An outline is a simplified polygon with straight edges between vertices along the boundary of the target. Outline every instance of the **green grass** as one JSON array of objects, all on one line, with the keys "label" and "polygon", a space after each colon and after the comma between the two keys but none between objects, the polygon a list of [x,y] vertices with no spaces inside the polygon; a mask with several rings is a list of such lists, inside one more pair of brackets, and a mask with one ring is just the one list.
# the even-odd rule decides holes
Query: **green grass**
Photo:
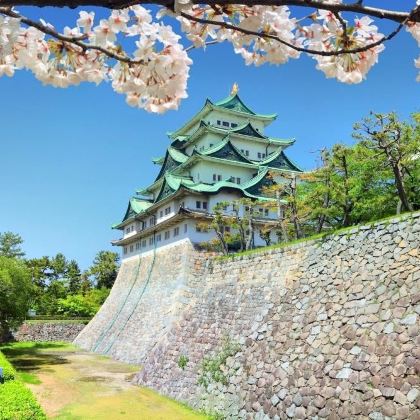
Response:
[{"label": "green grass", "polygon": [[[128,420],[146,419],[155,420],[209,420],[209,416],[193,411],[190,407],[160,395],[150,389],[127,385],[121,387],[121,383],[112,383],[112,375],[122,375],[126,377],[128,382],[130,377],[139,371],[140,367],[117,362],[107,357],[79,351],[76,347],[68,343],[58,342],[17,342],[6,344],[0,347],[14,365],[17,371],[17,377],[22,386],[24,381],[29,384],[49,417],[58,420],[114,420],[122,418]],[[0,420],[6,419],[26,420],[32,417],[2,417],[0,413]],[[37,420],[45,417],[33,417]]]},{"label": "green grass", "polygon": [[41,380],[34,374],[27,372],[19,372],[17,378],[18,376],[18,379],[25,383],[30,384],[37,385],[41,383]]},{"label": "green grass", "polygon": [[406,212],[399,215],[394,215],[360,224],[342,228],[327,232],[316,234],[303,238],[259,248],[252,249],[227,255],[220,256],[215,258],[217,260],[227,260],[250,255],[257,253],[263,253],[272,250],[286,248],[298,244],[318,240],[324,240],[330,237],[347,232],[351,232],[353,230],[358,230],[362,226],[372,226],[388,222],[392,220],[410,219],[415,214],[420,214],[416,211],[414,212]]},{"label": "green grass", "polygon": [[4,354],[14,356],[12,355],[26,354],[37,354],[39,350],[69,351],[76,351],[77,347],[70,343],[66,342],[61,342],[58,341],[54,342],[12,342],[0,345],[0,349]]}]

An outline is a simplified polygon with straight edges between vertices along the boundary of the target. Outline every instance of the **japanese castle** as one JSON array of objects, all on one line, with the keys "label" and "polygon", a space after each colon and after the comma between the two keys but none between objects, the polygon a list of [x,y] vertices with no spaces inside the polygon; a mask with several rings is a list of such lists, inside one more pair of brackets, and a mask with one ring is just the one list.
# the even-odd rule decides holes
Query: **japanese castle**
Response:
[{"label": "japanese castle", "polygon": [[[282,139],[265,136],[264,129],[276,119],[276,114],[258,114],[251,110],[239,97],[236,83],[229,97],[214,103],[207,98],[202,109],[179,129],[169,134],[170,144],[164,156],[152,161],[161,167],[155,181],[148,187],[140,190],[131,198],[122,221],[112,227],[123,232],[123,237],[111,243],[122,248],[123,259],[135,256],[158,248],[171,246],[185,240],[195,244],[199,244],[215,238],[217,234],[211,230],[202,230],[203,221],[210,220],[212,216],[212,210],[217,203],[247,197],[261,203],[268,200],[263,191],[264,186],[272,184],[276,174],[303,172],[285,155],[284,150],[294,143],[294,139]],[[257,227],[277,220],[277,210],[261,206],[258,210],[255,222]],[[254,240],[255,247],[265,245],[264,241],[259,235],[256,229]],[[273,242],[277,236],[272,232]]]}]

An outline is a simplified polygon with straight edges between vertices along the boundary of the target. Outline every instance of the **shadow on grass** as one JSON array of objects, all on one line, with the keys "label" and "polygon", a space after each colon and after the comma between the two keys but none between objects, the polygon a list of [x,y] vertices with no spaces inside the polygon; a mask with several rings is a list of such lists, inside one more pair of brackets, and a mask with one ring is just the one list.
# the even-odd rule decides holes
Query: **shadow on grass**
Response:
[{"label": "shadow on grass", "polygon": [[[62,365],[70,362],[64,357],[66,350],[73,350],[72,346],[66,343],[54,343],[42,342],[38,343],[32,342],[27,342],[18,343],[9,343],[0,347],[0,349],[18,371],[23,372],[27,372],[36,371],[42,368],[46,365]],[[42,352],[49,349],[52,352]]]}]

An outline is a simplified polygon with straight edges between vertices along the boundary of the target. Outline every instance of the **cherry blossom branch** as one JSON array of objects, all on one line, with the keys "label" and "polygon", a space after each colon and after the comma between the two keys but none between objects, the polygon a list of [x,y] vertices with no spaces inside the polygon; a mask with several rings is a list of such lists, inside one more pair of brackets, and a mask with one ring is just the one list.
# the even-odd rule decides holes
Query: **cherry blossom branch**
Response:
[{"label": "cherry blossom branch", "polygon": [[[416,12],[410,16],[410,12],[393,10],[374,7],[364,5],[363,2],[355,0],[353,3],[327,3],[321,0],[241,0],[239,4],[250,6],[260,5],[265,6],[296,6],[306,8],[312,8],[331,11],[332,12],[349,12],[395,21],[400,23],[406,20],[408,16],[414,22],[420,22],[420,8],[417,7]],[[173,4],[173,0],[0,0],[0,6],[6,7],[21,6],[50,7],[61,7],[76,8],[82,6],[91,6],[102,7],[110,9],[121,9],[138,4],[155,4],[167,7],[172,8]],[[214,5],[224,6],[229,5],[238,4],[238,0],[210,0],[206,1],[198,0],[193,0],[193,4]]]},{"label": "cherry blossom branch", "polygon": [[221,21],[215,21],[202,18],[198,18],[190,15],[184,12],[181,12],[181,16],[191,21],[198,23],[217,26],[236,31],[247,35],[251,35],[263,38],[272,39],[296,51],[321,56],[335,56],[343,54],[353,54],[366,51],[394,38],[402,29],[409,19],[409,17],[398,25],[394,31],[378,40],[369,44],[363,45],[365,46],[349,49],[342,49],[334,51],[327,51],[315,50],[297,46],[274,35],[254,31],[238,27],[229,23]]},{"label": "cherry blossom branch", "polygon": [[65,43],[69,43],[80,47],[83,51],[92,50],[98,51],[104,54],[108,57],[127,64],[143,64],[144,60],[131,60],[128,56],[115,53],[110,50],[97,45],[87,44],[81,41],[88,39],[88,35],[86,34],[79,36],[68,36],[61,34],[53,29],[53,28],[42,23],[29,19],[22,15],[8,8],[0,8],[0,14],[18,19],[27,26],[35,28],[44,33],[52,37]]}]

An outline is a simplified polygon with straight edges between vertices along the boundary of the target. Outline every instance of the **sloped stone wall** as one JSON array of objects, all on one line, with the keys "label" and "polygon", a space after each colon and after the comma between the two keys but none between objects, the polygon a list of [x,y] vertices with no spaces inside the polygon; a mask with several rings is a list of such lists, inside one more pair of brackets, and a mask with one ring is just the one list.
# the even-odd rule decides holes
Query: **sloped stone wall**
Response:
[{"label": "sloped stone wall", "polygon": [[[129,340],[135,340],[140,350],[143,367],[136,379],[139,384],[151,387],[166,395],[209,410],[222,413],[228,418],[272,419],[285,418],[325,418],[420,419],[420,393],[419,389],[420,357],[419,321],[420,307],[420,263],[419,256],[420,214],[410,216],[362,227],[319,240],[227,260],[205,259],[190,255],[194,263],[184,270],[185,302],[176,309],[165,307],[167,301],[163,300],[143,309],[154,311],[165,317],[168,309],[172,325],[163,331],[145,312],[129,330],[120,346],[135,350]],[[228,383],[212,382],[207,389],[197,384],[202,358],[216,355],[220,352],[224,335],[239,346],[239,351],[221,367]],[[160,337],[146,352],[140,344],[143,338],[147,341],[151,331]],[[178,365],[181,355],[189,360],[183,370]],[[159,281],[160,293],[165,294],[165,282]],[[165,281],[170,285],[172,281],[170,274]]]},{"label": "sloped stone wall", "polygon": [[141,257],[135,257],[123,262],[114,285],[109,296],[97,314],[74,341],[81,348],[107,355],[119,360],[137,364],[141,363],[159,341],[172,330],[173,324],[182,316],[186,307],[192,303],[192,292],[189,286],[192,272],[197,273],[195,266],[197,260],[204,260],[204,256],[197,254],[189,241],[184,241],[178,245],[148,253]]}]

